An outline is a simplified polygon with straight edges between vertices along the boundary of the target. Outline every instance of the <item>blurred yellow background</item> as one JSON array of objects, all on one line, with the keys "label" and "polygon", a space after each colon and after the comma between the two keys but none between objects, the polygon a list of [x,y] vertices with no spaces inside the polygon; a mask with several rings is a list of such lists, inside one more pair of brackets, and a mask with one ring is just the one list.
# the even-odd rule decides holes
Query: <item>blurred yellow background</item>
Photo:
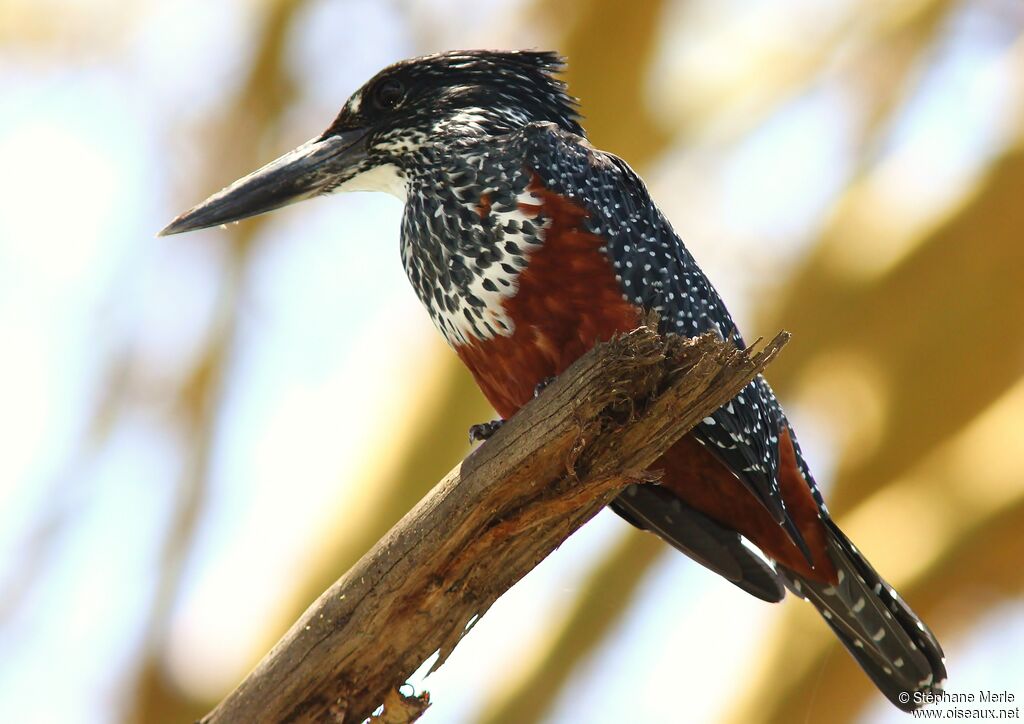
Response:
[{"label": "blurred yellow background", "polygon": [[[492,414],[420,309],[398,261],[399,204],[381,195],[348,195],[304,204],[225,229],[157,240],[153,235],[177,212],[325,128],[350,92],[386,63],[428,51],[473,47],[551,47],[568,56],[570,89],[581,98],[592,140],[635,165],[752,340],[786,327],[795,338],[769,372],[838,519],[857,544],[933,628],[947,650],[951,692],[1006,689],[1024,697],[1024,564],[1024,6],[1020,1],[682,0],[678,2],[269,0],[7,0],[0,8],[0,563],[0,722],[183,722],[202,714],[239,680],[313,598],[356,559],[466,452],[466,428]],[[734,722],[905,721],[874,690],[806,603],[769,606],[745,595],[605,511],[495,605],[437,674],[413,681],[433,694],[426,722]]]}]

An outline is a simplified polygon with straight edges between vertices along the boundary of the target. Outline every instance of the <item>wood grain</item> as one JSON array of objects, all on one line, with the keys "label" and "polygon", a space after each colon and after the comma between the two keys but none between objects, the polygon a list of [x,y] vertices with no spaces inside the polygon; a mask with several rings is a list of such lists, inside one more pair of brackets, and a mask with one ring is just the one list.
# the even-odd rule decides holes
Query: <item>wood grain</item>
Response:
[{"label": "wood grain", "polygon": [[758,353],[739,350],[711,335],[694,339],[662,338],[645,326],[593,348],[449,473],[350,570],[318,598],[248,676],[202,721],[207,724],[230,722],[361,722],[388,700],[380,721],[410,721],[422,712],[427,701],[394,693],[433,652],[440,652],[435,668],[442,664],[476,619],[486,613],[490,605],[630,483],[654,483],[658,473],[646,469],[681,436],[731,398],[766,366],[789,338],[782,332]]}]

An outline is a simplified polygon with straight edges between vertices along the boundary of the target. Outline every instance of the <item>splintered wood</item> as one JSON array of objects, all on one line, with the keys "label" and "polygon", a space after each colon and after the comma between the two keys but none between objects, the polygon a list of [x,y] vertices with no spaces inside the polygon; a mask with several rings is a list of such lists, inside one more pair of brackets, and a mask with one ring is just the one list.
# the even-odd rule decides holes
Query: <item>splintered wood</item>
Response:
[{"label": "splintered wood", "polygon": [[318,598],[239,686],[202,720],[208,724],[228,722],[361,722],[384,706],[376,721],[399,722],[416,720],[429,703],[426,697],[404,697],[397,691],[411,674],[436,651],[440,667],[472,625],[504,593],[629,484],[656,482],[657,473],[647,470],[675,441],[741,390],[772,360],[789,338],[782,332],[759,352],[739,350],[711,334],[690,340],[660,336],[645,326],[590,350],[455,468],[346,574]]}]

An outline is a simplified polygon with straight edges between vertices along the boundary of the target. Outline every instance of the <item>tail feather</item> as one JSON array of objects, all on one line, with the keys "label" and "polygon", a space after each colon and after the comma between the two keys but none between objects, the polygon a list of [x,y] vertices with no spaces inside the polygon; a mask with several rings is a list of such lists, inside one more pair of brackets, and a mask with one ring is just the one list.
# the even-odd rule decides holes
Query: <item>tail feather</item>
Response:
[{"label": "tail feather", "polygon": [[610,504],[613,510],[632,524],[642,529],[651,531],[691,558],[750,594],[769,602],[779,602],[785,595],[785,588],[773,567],[745,545],[739,533],[724,526],[682,502],[677,496],[659,486],[634,486],[630,487]]},{"label": "tail feather", "polygon": [[942,649],[930,630],[880,576],[832,520],[824,520],[829,535],[828,552],[838,572],[838,582],[834,585],[810,580],[783,567],[779,567],[787,586],[797,595],[811,602],[882,693],[900,709],[911,711],[920,707],[914,692],[932,692],[940,689],[946,675]]}]

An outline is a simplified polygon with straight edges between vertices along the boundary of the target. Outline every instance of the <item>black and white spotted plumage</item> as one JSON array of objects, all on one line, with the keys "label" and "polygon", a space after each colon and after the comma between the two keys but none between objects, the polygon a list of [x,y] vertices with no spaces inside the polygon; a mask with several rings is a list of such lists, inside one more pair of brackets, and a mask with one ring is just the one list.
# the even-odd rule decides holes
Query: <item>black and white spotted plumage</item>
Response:
[{"label": "black and white spotted plumage", "polygon": [[[434,322],[452,346],[514,332],[514,322],[505,312],[501,301],[515,294],[518,276],[526,266],[528,254],[543,244],[542,222],[526,216],[517,207],[518,202],[532,200],[526,190],[531,178],[520,162],[510,157],[499,157],[477,142],[456,138],[420,149],[417,170],[409,175],[406,205],[402,223],[401,254],[407,275]],[[483,218],[477,209],[486,197],[490,212]]]},{"label": "black and white spotted plumage", "polygon": [[833,586],[807,580],[781,569],[787,588],[813,604],[839,639],[885,696],[902,710],[911,711],[920,706],[912,697],[904,701],[906,693],[933,691],[940,688],[946,676],[944,654],[933,632],[918,618],[897,593],[875,570],[833,521],[825,520],[829,531],[829,555],[837,563],[838,579]]},{"label": "black and white spotted plumage", "polygon": [[[592,148],[583,138],[549,123],[531,124],[507,139],[510,154],[523,159],[526,166],[538,175],[543,185],[588,209],[587,230],[607,241],[602,251],[609,255],[626,300],[660,316],[660,332],[694,336],[711,331],[743,348],[745,342],[718,294],[649,195],[641,179],[619,157]],[[778,485],[778,432],[787,424],[770,386],[760,375],[738,395],[695,428],[695,437],[725,463],[763,504],[810,559],[799,530],[788,515]],[[814,488],[813,478],[808,478],[808,485]]]}]

